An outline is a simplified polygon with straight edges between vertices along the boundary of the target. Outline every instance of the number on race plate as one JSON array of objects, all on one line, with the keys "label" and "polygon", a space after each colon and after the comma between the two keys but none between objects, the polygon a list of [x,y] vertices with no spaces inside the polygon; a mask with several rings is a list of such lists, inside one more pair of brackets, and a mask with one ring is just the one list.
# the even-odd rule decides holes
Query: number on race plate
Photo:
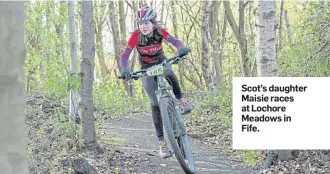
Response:
[{"label": "number on race plate", "polygon": [[147,75],[149,75],[150,76],[163,74],[163,66],[155,66],[157,67],[153,67],[147,71]]}]

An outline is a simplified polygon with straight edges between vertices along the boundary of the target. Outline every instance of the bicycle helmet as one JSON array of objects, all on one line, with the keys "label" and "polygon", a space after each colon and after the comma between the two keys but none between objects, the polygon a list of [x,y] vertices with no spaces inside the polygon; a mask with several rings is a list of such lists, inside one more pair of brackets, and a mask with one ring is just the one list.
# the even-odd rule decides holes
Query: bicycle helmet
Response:
[{"label": "bicycle helmet", "polygon": [[147,6],[141,8],[136,11],[136,22],[143,22],[152,21],[156,19],[157,15],[156,11],[152,8]]}]

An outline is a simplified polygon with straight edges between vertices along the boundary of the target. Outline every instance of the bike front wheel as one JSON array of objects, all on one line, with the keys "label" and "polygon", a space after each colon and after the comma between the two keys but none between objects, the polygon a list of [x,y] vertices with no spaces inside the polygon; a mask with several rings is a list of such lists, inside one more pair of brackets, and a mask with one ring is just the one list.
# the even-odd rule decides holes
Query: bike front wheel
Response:
[{"label": "bike front wheel", "polygon": [[186,129],[185,131],[185,126],[180,114],[175,108],[179,106],[178,105],[174,99],[169,95],[160,98],[160,109],[164,124],[169,140],[174,152],[176,157],[184,171],[187,173],[191,174],[195,173],[195,167],[193,155],[191,150],[190,143],[188,139]]}]

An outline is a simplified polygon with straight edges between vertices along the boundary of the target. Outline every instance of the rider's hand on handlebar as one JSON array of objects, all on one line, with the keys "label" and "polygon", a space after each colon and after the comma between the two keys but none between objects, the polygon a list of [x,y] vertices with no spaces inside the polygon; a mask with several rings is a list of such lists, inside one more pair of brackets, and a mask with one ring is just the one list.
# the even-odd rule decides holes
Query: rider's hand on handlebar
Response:
[{"label": "rider's hand on handlebar", "polygon": [[178,59],[171,64],[178,64],[178,63],[180,59]]},{"label": "rider's hand on handlebar", "polygon": [[127,69],[123,69],[122,73],[121,71],[121,76],[122,76],[124,80],[128,80],[130,77],[130,71]]},{"label": "rider's hand on handlebar", "polygon": [[177,52],[177,54],[180,58],[186,55],[188,55],[186,54],[192,50],[186,47],[182,47],[184,48],[180,48]]}]

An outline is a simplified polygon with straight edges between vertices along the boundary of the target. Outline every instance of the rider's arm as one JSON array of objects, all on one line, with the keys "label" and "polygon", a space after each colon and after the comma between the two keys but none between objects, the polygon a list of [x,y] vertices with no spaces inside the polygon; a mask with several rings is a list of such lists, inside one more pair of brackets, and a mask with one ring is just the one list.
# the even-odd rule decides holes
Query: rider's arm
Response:
[{"label": "rider's arm", "polygon": [[167,30],[163,29],[161,31],[164,37],[165,40],[166,38],[166,41],[170,43],[176,47],[178,49],[183,48],[184,46],[184,45],[181,41],[170,34]]},{"label": "rider's arm", "polygon": [[127,69],[128,67],[128,60],[132,51],[136,45],[138,40],[138,33],[136,32],[134,32],[129,39],[124,52],[122,54],[120,58],[120,65],[122,68],[123,69]]}]

